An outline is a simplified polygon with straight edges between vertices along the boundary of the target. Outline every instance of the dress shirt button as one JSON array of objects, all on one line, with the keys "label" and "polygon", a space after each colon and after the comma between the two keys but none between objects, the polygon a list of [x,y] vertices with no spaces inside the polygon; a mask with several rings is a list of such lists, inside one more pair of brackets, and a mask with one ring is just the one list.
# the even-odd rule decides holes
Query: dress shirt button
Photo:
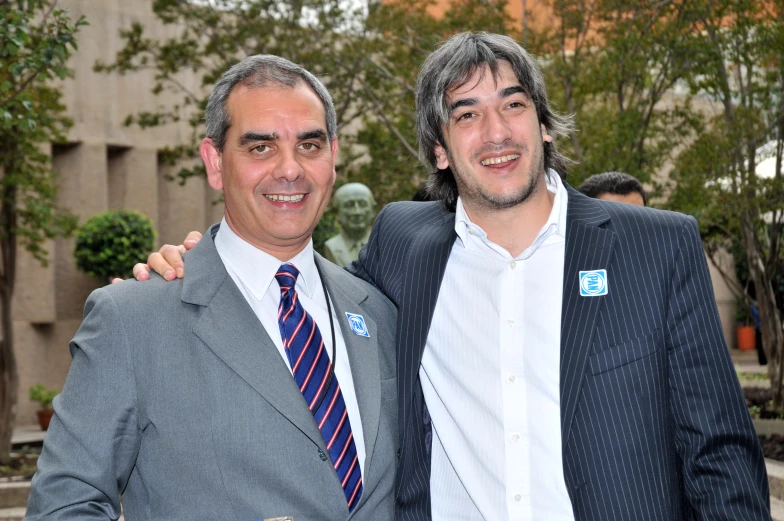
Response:
[{"label": "dress shirt button", "polygon": [[516,494],[514,497],[515,501],[521,501],[522,497],[520,494]]},{"label": "dress shirt button", "polygon": [[516,265],[516,263],[515,261],[511,261],[509,264],[509,266],[511,269],[515,269]]},{"label": "dress shirt button", "polygon": [[513,319],[509,319],[508,318],[507,323],[509,326],[513,326],[515,322]]},{"label": "dress shirt button", "polygon": [[477,234],[476,233],[476,229],[472,226],[470,227],[469,228],[469,233],[473,235]]},{"label": "dress shirt button", "polygon": [[511,436],[511,437],[514,442],[518,442],[520,438],[520,435],[516,433]]},{"label": "dress shirt button", "polygon": [[509,382],[514,383],[516,380],[516,376],[514,375],[510,375],[508,378]]}]

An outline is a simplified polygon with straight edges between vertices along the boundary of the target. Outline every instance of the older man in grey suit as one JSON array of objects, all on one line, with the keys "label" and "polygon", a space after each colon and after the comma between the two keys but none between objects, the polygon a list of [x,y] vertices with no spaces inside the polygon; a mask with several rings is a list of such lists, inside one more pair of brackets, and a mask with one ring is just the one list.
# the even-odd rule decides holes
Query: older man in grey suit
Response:
[{"label": "older man in grey suit", "polygon": [[393,518],[393,488],[398,440],[395,365],[395,308],[377,289],[330,264],[313,251],[311,234],[328,203],[335,176],[335,158],[338,149],[334,108],[327,90],[310,72],[274,56],[254,56],[231,68],[217,84],[207,107],[207,135],[200,148],[211,186],[225,193],[225,216],[185,258],[188,277],[174,284],[128,282],[97,290],[87,302],[84,321],[71,344],[73,362],[62,394],[54,402],[56,414],[46,439],[28,505],[27,519],[118,519],[123,504],[126,520],[241,520],[388,520]]}]

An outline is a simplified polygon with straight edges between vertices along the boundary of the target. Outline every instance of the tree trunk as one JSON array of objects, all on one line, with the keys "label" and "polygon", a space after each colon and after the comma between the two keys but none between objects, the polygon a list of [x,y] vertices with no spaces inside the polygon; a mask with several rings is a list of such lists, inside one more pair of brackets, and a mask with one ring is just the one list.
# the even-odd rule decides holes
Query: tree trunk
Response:
[{"label": "tree trunk", "polygon": [[[4,183],[0,200],[0,261],[0,331],[2,337],[0,341],[0,464],[5,464],[10,460],[11,440],[15,424],[19,377],[13,342],[13,328],[11,304],[15,281],[17,244],[16,240],[17,214],[17,187],[12,183]],[[6,171],[14,171],[13,161],[10,165],[4,164],[0,171],[4,176]],[[16,158],[15,150],[4,149],[3,154],[12,153],[6,157]]]},{"label": "tree trunk", "polygon": [[10,459],[11,439],[15,423],[16,408],[18,395],[18,375],[16,359],[13,344],[10,298],[5,291],[0,291],[0,320],[2,327],[2,340],[0,340],[0,465],[6,464]]},{"label": "tree trunk", "polygon": [[756,294],[756,299],[762,327],[762,341],[765,353],[768,360],[768,375],[770,379],[774,405],[778,408],[784,406],[784,390],[783,386],[784,370],[784,333],[782,329],[781,314],[776,304],[776,299],[770,276],[766,267],[754,223],[749,213],[745,213],[741,221],[741,232],[746,250],[750,276],[754,283]]}]

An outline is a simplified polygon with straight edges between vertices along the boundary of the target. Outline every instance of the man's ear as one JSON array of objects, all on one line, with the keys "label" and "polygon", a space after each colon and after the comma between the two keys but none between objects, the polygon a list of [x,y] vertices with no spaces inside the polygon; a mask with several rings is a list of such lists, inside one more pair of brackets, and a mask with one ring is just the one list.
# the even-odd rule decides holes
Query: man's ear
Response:
[{"label": "man's ear", "polygon": [[334,136],[331,141],[330,145],[332,157],[333,165],[332,171],[333,177],[333,186],[336,179],[336,172],[337,156],[339,149],[338,140],[337,136]]},{"label": "man's ear", "polygon": [[434,150],[436,158],[436,165],[439,170],[443,170],[449,167],[449,160],[445,149],[441,144],[434,146]]},{"label": "man's ear", "polygon": [[223,189],[222,172],[222,155],[215,145],[212,139],[208,138],[204,138],[201,143],[199,148],[200,154],[205,165],[209,184],[213,189],[218,190]]},{"label": "man's ear", "polygon": [[553,140],[552,136],[549,135],[546,128],[543,124],[540,124],[540,129],[542,136],[542,137],[543,142],[550,142],[550,144]]}]

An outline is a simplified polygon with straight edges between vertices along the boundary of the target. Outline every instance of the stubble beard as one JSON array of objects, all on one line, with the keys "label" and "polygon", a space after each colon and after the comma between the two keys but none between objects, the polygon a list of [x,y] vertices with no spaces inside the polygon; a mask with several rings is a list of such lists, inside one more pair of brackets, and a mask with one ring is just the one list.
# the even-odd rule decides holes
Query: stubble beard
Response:
[{"label": "stubble beard", "polygon": [[[468,201],[479,209],[486,210],[502,210],[517,206],[529,199],[538,190],[539,185],[545,174],[543,148],[539,147],[534,157],[528,172],[528,182],[516,193],[505,195],[494,194],[485,189],[481,184],[477,183],[472,187],[464,181],[465,176],[461,175],[461,168],[452,155],[451,151],[447,151],[447,156],[453,172],[458,188],[458,192],[462,199]],[[528,146],[520,146],[521,158],[528,150]]]}]

